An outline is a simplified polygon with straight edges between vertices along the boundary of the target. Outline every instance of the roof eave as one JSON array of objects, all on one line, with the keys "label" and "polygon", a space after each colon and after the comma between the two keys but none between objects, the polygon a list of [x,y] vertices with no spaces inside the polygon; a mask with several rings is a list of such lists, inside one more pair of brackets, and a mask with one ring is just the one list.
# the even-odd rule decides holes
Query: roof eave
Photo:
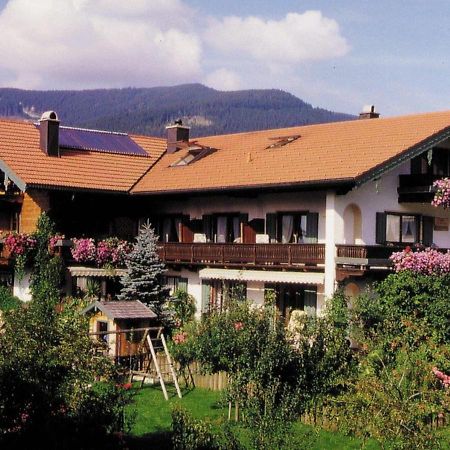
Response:
[{"label": "roof eave", "polygon": [[339,190],[350,190],[355,184],[353,178],[344,178],[340,179],[306,181],[298,182],[273,183],[246,185],[240,185],[216,187],[181,189],[174,189],[154,191],[131,191],[130,194],[139,196],[144,195],[149,196],[189,194],[200,194],[235,193],[259,190],[274,191],[314,190],[338,189]]},{"label": "roof eave", "polygon": [[360,186],[365,183],[369,182],[380,177],[390,171],[393,170],[405,162],[431,149],[435,146],[450,138],[450,126],[449,126],[425,139],[411,147],[408,148],[400,154],[359,175],[355,180],[356,186]]}]

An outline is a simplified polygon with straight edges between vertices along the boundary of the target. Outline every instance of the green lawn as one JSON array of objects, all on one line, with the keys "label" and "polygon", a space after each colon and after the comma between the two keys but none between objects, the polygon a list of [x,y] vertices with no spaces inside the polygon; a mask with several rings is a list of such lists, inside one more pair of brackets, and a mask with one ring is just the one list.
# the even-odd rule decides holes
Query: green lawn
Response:
[{"label": "green lawn", "polygon": [[[227,416],[227,408],[222,405],[220,393],[198,388],[191,391],[185,391],[182,400],[177,397],[174,389],[169,386],[169,401],[165,401],[161,389],[154,387],[146,386],[142,389],[136,389],[133,403],[127,407],[127,417],[133,421],[128,442],[131,450],[166,449],[171,449],[171,409],[173,405],[180,404],[190,412],[197,419],[209,419],[213,421],[226,420]],[[334,432],[329,432],[321,429],[317,430],[299,422],[294,424],[293,431],[296,436],[308,438],[311,442],[308,446],[311,450],[321,450],[325,449],[342,450],[360,449],[362,444],[360,440]],[[380,448],[374,441],[366,443],[364,449],[373,450]],[[447,442],[450,442],[450,427],[439,430],[442,435],[449,438]],[[443,449],[450,449],[448,445],[444,444]]]},{"label": "green lawn", "polygon": [[[133,404],[128,407],[127,413],[130,418],[134,417],[129,444],[131,449],[142,449],[147,448],[170,449],[171,415],[171,407],[175,404],[180,404],[190,412],[195,418],[217,420],[227,418],[227,409],[220,404],[220,393],[198,388],[184,394],[182,399],[177,398],[174,392],[170,392],[170,401],[165,401],[162,392],[157,388],[147,386],[142,389],[136,391]],[[361,442],[338,433],[334,433],[321,430],[315,431],[312,427],[296,422],[292,431],[297,435],[313,435],[310,450],[336,449],[348,450],[361,448]],[[370,442],[365,448],[371,450],[380,448]]]}]

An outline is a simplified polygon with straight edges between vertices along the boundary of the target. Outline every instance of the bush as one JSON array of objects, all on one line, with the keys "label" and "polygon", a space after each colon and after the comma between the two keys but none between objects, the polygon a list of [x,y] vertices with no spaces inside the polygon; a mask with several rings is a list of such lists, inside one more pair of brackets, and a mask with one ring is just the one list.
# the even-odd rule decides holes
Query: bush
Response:
[{"label": "bush", "polygon": [[22,303],[20,299],[15,296],[11,293],[10,289],[4,286],[0,286],[0,312],[3,311],[7,311],[18,308]]}]

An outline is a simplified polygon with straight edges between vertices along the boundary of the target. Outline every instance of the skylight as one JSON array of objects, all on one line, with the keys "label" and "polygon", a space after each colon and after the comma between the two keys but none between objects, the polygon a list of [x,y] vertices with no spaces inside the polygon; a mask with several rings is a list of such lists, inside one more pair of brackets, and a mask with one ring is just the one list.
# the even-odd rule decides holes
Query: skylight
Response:
[{"label": "skylight", "polygon": [[170,165],[171,167],[175,167],[184,166],[191,164],[208,155],[216,151],[215,149],[209,147],[197,146],[192,146],[194,147],[189,147],[187,153],[181,158]]},{"label": "skylight", "polygon": [[269,140],[273,141],[277,141],[268,146],[267,149],[278,148],[286,145],[300,138],[300,135],[293,135],[289,136],[285,136],[269,138]]}]

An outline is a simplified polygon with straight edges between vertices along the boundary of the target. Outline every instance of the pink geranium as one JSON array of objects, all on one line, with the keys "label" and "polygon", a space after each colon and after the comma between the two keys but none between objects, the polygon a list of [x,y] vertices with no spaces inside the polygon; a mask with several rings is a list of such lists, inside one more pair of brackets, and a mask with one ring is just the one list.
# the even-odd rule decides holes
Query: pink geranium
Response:
[{"label": "pink geranium", "polygon": [[422,251],[413,252],[408,246],[404,251],[393,253],[390,258],[393,263],[395,272],[407,270],[426,275],[441,275],[450,273],[450,252],[441,252],[436,249],[428,248]]},{"label": "pink geranium", "polygon": [[235,330],[238,331],[242,330],[244,327],[244,326],[243,322],[236,322],[234,325]]},{"label": "pink geranium", "polygon": [[7,247],[13,257],[22,256],[26,254],[28,250],[33,249],[36,245],[36,239],[28,234],[12,232],[7,235],[4,242],[6,247]]},{"label": "pink geranium", "polygon": [[437,189],[436,190],[434,197],[432,201],[432,205],[437,207],[440,206],[446,208],[450,207],[450,178],[442,178],[444,179],[437,180],[433,183],[433,187]]},{"label": "pink geranium", "polygon": [[86,263],[87,262],[94,262],[96,259],[96,248],[94,240],[91,238],[81,238],[79,239],[73,239],[73,246],[71,250],[72,256],[76,262]]},{"label": "pink geranium", "polygon": [[181,344],[185,343],[188,337],[188,334],[185,332],[180,332],[176,334],[175,334],[172,339],[174,343],[178,345]]}]

